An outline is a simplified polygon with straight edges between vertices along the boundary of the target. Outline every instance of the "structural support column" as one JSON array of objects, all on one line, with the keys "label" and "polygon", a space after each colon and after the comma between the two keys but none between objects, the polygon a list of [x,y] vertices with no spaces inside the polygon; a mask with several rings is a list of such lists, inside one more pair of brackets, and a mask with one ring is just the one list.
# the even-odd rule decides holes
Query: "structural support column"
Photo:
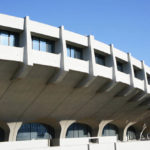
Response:
[{"label": "structural support column", "polygon": [[81,82],[76,85],[76,87],[88,87],[95,79],[96,78],[95,73],[95,63],[96,65],[95,60],[94,45],[94,37],[93,35],[89,35],[88,38],[88,44],[86,56],[87,60],[89,60],[89,74],[85,77],[83,78]]},{"label": "structural support column", "polygon": [[112,66],[112,80],[109,81],[103,84],[102,88],[101,86],[100,89],[97,91],[100,92],[110,92],[117,84],[117,65],[115,56],[114,52],[114,48],[113,44],[110,44],[110,55],[111,53],[110,58]]},{"label": "structural support column", "polygon": [[134,72],[132,63],[131,54],[130,53],[126,54],[128,55],[128,73],[130,76],[130,85],[127,87],[126,87],[117,94],[117,96],[127,96],[132,93],[135,89],[134,88]]},{"label": "structural support column", "polygon": [[16,141],[16,139],[18,131],[22,124],[22,122],[15,122],[13,123],[7,123],[9,127],[10,131],[9,137],[9,141]]},{"label": "structural support column", "polygon": [[114,48],[113,44],[110,44],[110,50],[112,62],[112,80],[104,85],[102,92],[104,89],[107,93],[108,92],[116,86],[117,82],[117,66],[116,59],[114,53]]},{"label": "structural support column", "polygon": [[53,83],[57,83],[62,81],[66,75],[68,73],[69,69],[67,65],[67,53],[66,42],[64,34],[64,26],[61,26],[60,29],[60,38],[58,42],[57,41],[56,49],[59,50],[60,54],[61,52],[60,59],[60,69],[55,73],[57,74],[55,74],[49,79],[48,83],[52,82]]},{"label": "structural support column", "polygon": [[24,20],[24,30],[21,36],[21,40],[20,44],[21,42],[20,46],[24,47],[23,60],[23,64],[21,64],[17,71],[15,73],[13,77],[12,78],[12,79],[21,78],[25,78],[27,74],[28,74],[31,69],[33,65],[32,49],[32,41],[31,37],[30,24],[29,16],[26,16]]},{"label": "structural support column", "polygon": [[66,136],[67,130],[69,126],[75,122],[75,120],[68,120],[70,121],[65,120],[64,121],[60,121],[61,129],[60,139],[63,138],[67,137]]},{"label": "structural support column", "polygon": [[148,81],[146,72],[145,65],[144,61],[141,61],[142,65],[143,72],[144,80],[144,84],[145,92],[148,93]]}]

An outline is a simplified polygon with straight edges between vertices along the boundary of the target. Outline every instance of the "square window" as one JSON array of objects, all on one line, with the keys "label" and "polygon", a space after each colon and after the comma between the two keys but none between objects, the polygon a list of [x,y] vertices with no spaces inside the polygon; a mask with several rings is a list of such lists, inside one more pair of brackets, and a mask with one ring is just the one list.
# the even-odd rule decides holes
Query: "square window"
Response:
[{"label": "square window", "polygon": [[10,46],[18,46],[19,45],[18,40],[19,42],[18,34],[7,31],[0,31],[0,43],[1,45]]},{"label": "square window", "polygon": [[96,63],[101,65],[105,66],[105,56],[101,55],[102,54],[95,53],[95,59]]},{"label": "square window", "polygon": [[135,79],[136,78],[142,80],[143,80],[143,74],[140,68],[139,68],[135,66],[133,66],[134,72]]},{"label": "square window", "polygon": [[54,52],[54,44],[56,44],[52,41],[49,41],[45,39],[34,37],[32,37],[32,49],[41,51],[46,52]]},{"label": "square window", "polygon": [[69,45],[67,45],[67,56],[73,58],[83,59],[82,58],[82,50],[83,49],[79,48]]},{"label": "square window", "polygon": [[118,71],[123,72],[123,63],[119,62],[118,60],[117,63],[117,67]]}]

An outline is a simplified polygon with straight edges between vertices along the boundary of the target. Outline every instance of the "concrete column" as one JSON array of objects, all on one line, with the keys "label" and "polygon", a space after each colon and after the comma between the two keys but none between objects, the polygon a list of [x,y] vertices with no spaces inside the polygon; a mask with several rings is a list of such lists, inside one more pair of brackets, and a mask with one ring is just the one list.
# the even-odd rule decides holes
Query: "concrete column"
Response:
[{"label": "concrete column", "polygon": [[9,137],[9,141],[16,141],[16,139],[18,131],[22,124],[22,122],[16,122],[12,123],[7,123],[8,127],[9,125],[10,132]]},{"label": "concrete column", "polygon": [[4,141],[8,141],[10,132],[9,125],[8,127],[7,123],[0,121],[0,127],[4,132]]},{"label": "concrete column", "polygon": [[25,78],[25,77],[29,72],[30,71],[32,66],[33,66],[33,62],[32,49],[32,41],[31,37],[30,24],[29,16],[26,16],[24,19],[24,30],[22,34],[21,33],[20,42],[20,46],[23,47],[24,47],[23,60],[23,64],[20,65],[20,66],[12,78],[12,79],[19,78]]},{"label": "concrete column", "polygon": [[144,84],[145,92],[148,93],[148,81],[146,72],[145,65],[144,61],[141,61],[142,65],[143,72],[144,80]]},{"label": "concrete column", "polygon": [[94,46],[94,37],[93,35],[89,35],[88,38],[88,46],[86,50],[85,56],[86,60],[89,60],[89,74],[85,77],[84,78],[76,87],[88,87],[95,79],[95,59],[94,48],[93,44]]},{"label": "concrete column", "polygon": [[63,120],[65,121],[60,121],[61,131],[60,138],[65,138],[66,136],[67,130],[69,126],[75,122],[77,122],[75,120],[71,120],[67,121],[69,120]]},{"label": "concrete column", "polygon": [[57,42],[55,46],[56,46],[56,51],[57,49],[56,53],[59,53],[60,51],[60,68],[56,73],[54,76],[49,79],[48,83],[53,82],[53,83],[57,83],[62,81],[66,75],[68,73],[69,69],[67,65],[67,52],[66,43],[64,31],[64,26],[61,26],[59,30],[60,38]]},{"label": "concrete column", "polygon": [[63,71],[68,71],[67,60],[67,50],[65,37],[64,30],[64,26],[61,26],[60,29],[60,40],[61,54],[61,69],[65,70]]},{"label": "concrete column", "polygon": [[24,63],[27,65],[32,66],[33,65],[33,61],[32,58],[33,60],[32,53],[32,41],[31,36],[30,25],[30,21],[29,16],[26,16],[25,19],[24,25],[25,23],[24,28],[24,37],[23,42],[24,40]]},{"label": "concrete column", "polygon": [[95,63],[96,65],[95,58],[94,45],[94,36],[93,35],[89,35],[88,38],[88,46],[89,60],[89,73],[92,77],[93,76],[95,75]]},{"label": "concrete column", "polygon": [[112,69],[113,73],[113,81],[116,82],[117,80],[117,66],[116,59],[114,53],[114,48],[113,44],[110,44],[110,50],[112,58],[112,65],[113,71]]},{"label": "concrete column", "polygon": [[99,127],[98,136],[102,136],[103,129],[105,126],[106,125],[114,120],[102,120],[99,125]]},{"label": "concrete column", "polygon": [[129,52],[128,55],[128,60],[129,64],[130,76],[130,84],[133,88],[134,86],[134,70],[132,62],[131,54]]}]

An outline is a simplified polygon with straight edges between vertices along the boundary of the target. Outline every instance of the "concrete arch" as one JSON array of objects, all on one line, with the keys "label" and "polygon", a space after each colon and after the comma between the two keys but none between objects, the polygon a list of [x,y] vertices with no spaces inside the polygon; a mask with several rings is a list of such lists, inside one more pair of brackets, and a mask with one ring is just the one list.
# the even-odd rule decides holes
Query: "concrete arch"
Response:
[{"label": "concrete arch", "polygon": [[126,136],[128,128],[134,125],[136,122],[129,122],[125,127],[123,131],[123,139],[121,140],[126,141],[127,141],[127,136]]},{"label": "concrete arch", "polygon": [[50,126],[54,128],[55,132],[55,138],[59,138],[60,136],[61,128],[61,124],[60,126],[59,121],[56,120],[51,118],[47,118],[49,119],[40,119],[33,121],[29,122],[32,123],[30,122],[38,123],[42,123]]},{"label": "concrete arch", "polygon": [[91,119],[88,119],[84,120],[79,120],[75,122],[85,124],[91,127],[92,131],[92,135],[90,136],[95,137],[96,137],[98,133],[99,127],[99,123],[96,121]]},{"label": "concrete arch", "polygon": [[[57,121],[53,119],[50,118],[46,119],[40,119],[28,121],[22,122],[19,128],[17,129],[19,130],[22,124],[27,123],[39,123],[47,125],[52,127],[53,129],[54,127],[55,134],[55,138],[59,138],[60,136],[61,127],[58,121]],[[18,131],[17,132],[18,134]],[[17,137],[17,134],[16,135]]]},{"label": "concrete arch", "polygon": [[87,126],[91,127],[92,131],[92,136],[97,136],[98,128],[98,122],[97,122],[90,120],[86,119],[88,120],[66,120],[60,121],[61,129],[61,133],[60,138],[65,138],[66,136],[67,131],[70,126],[74,123],[79,123],[89,125]]},{"label": "concrete arch", "polygon": [[99,124],[99,128],[97,137],[98,136],[102,136],[102,133],[104,128],[107,124],[112,122],[114,120],[102,120]]}]

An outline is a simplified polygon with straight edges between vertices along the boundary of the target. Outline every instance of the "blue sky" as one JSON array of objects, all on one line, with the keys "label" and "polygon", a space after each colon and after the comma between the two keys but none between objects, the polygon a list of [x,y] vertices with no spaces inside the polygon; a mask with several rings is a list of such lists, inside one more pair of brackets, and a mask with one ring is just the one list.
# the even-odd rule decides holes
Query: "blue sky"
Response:
[{"label": "blue sky", "polygon": [[66,29],[85,35],[89,35],[90,34],[94,35],[96,39],[103,42],[108,44],[113,43],[115,47],[121,50],[126,52],[130,52],[133,56],[140,60],[144,60],[146,64],[150,66],[150,0],[0,0],[0,13],[21,17],[28,16],[33,20],[59,27],[59,26],[64,25]]}]

